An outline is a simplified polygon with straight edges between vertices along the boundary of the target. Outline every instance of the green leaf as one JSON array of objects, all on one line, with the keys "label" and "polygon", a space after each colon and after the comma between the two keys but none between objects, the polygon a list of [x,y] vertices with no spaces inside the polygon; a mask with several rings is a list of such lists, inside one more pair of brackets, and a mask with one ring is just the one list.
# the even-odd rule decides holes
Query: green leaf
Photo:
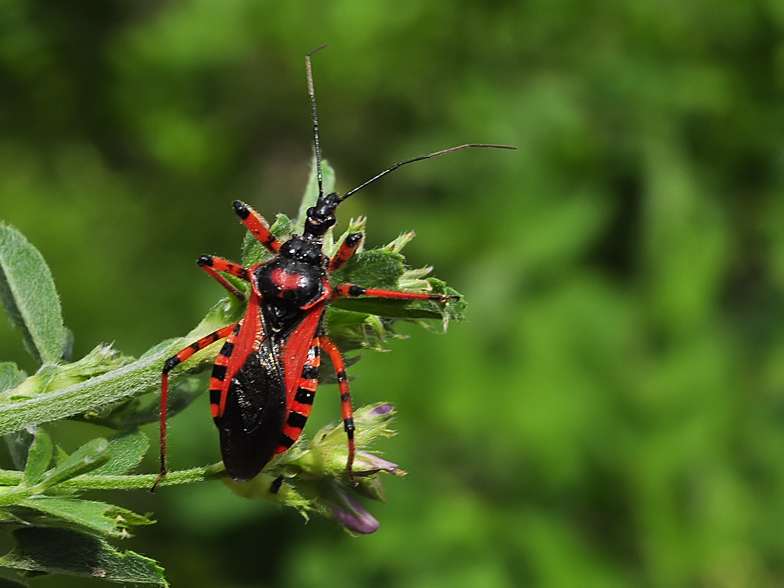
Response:
[{"label": "green leaf", "polygon": [[27,487],[31,487],[39,482],[48,468],[52,460],[53,446],[50,437],[43,429],[39,429],[35,434],[33,443],[30,447],[23,478],[23,485]]},{"label": "green leaf", "polygon": [[74,363],[58,366],[46,386],[46,391],[63,388],[83,382],[130,364],[134,361],[133,357],[127,356],[107,345],[98,345],[85,356]]},{"label": "green leaf", "polygon": [[[33,442],[34,437],[30,432],[25,429],[20,430],[4,435],[4,440],[7,446],[12,460],[15,466],[20,470],[24,469],[30,447]],[[10,362],[2,362],[0,365],[0,394],[8,390],[11,390],[21,385],[27,377],[26,373],[18,369],[14,363]]]},{"label": "green leaf", "polygon": [[[156,395],[151,402],[146,399],[134,398],[86,412],[72,417],[73,419],[91,423],[122,431],[130,429],[160,420],[160,396]],[[170,389],[169,394],[167,414],[171,418],[186,408],[199,396],[205,391],[205,385],[199,378],[189,377],[179,381]]]},{"label": "green leaf", "polygon": [[278,239],[291,235],[294,231],[294,226],[292,220],[285,214],[279,212],[276,216],[276,220],[270,230]]},{"label": "green leaf", "polygon": [[150,443],[146,435],[137,429],[122,432],[109,439],[107,450],[109,457],[108,462],[92,471],[87,475],[118,475],[127,473],[139,464],[149,448]]},{"label": "green leaf", "polygon": [[168,586],[163,575],[163,569],[153,560],[129,551],[122,553],[113,548],[104,540],[93,535],[65,528],[24,528],[13,531],[12,535],[16,542],[15,548],[0,559],[0,566],[22,570],[49,573],[64,573],[99,578],[116,582],[153,584],[161,586]]},{"label": "green leaf", "polygon": [[397,287],[399,278],[403,275],[405,268],[402,254],[386,249],[375,249],[357,253],[346,263],[344,267],[332,274],[331,281],[336,284],[341,283],[351,283],[367,288],[393,289]]},{"label": "green leaf", "polygon": [[[61,389],[54,389],[50,386],[43,392],[34,393],[17,401],[0,402],[0,434],[5,434],[28,426],[56,420],[91,411],[98,407],[114,403],[125,398],[159,390],[162,366],[165,360],[195,340],[223,326],[236,322],[242,315],[242,307],[224,298],[213,308],[199,325],[185,337],[173,340],[164,346],[157,346],[157,351],[126,365]],[[173,383],[188,373],[202,369],[212,363],[220,348],[219,344],[210,346],[196,354],[170,375]],[[27,380],[15,390],[25,388],[30,380],[36,379],[37,375]]]},{"label": "green leaf", "polygon": [[60,303],[51,273],[43,258],[36,248],[28,242],[20,232],[11,226],[0,223],[0,299],[10,324],[15,328],[22,330],[26,348],[40,364],[50,364],[57,363],[62,359],[66,343],[66,332],[63,322]]},{"label": "green leaf", "polygon": [[74,477],[96,469],[108,461],[110,457],[107,452],[108,444],[107,439],[98,438],[90,441],[82,446],[51,470],[47,472],[39,484],[44,489],[48,488]]},{"label": "green leaf", "polygon": [[73,348],[75,337],[74,333],[69,328],[65,327],[65,342],[63,351],[62,358],[65,362],[72,362]]},{"label": "green leaf", "polygon": [[380,344],[389,337],[397,337],[392,327],[392,321],[384,319],[366,313],[349,311],[330,306],[327,310],[325,322],[327,332],[330,338],[339,348],[343,353],[360,349],[383,349]]},{"label": "green leaf", "polygon": [[57,445],[56,444],[55,449],[54,459],[57,466],[65,462],[69,457],[67,453],[61,446]]},{"label": "green leaf", "polygon": [[[107,503],[68,498],[38,496],[23,500],[19,504],[24,507],[32,509],[67,522],[108,536],[125,537],[129,535],[125,528],[132,526],[148,525],[154,523],[148,517],[142,516],[125,509]],[[32,522],[41,526],[41,520]]]},{"label": "green leaf", "polygon": [[99,345],[86,356],[75,363],[43,366],[35,375],[28,378],[14,388],[0,392],[0,402],[10,401],[17,402],[33,398],[37,395],[74,385],[119,368],[134,362],[133,358],[126,356],[106,345]]},{"label": "green leaf", "polygon": [[16,514],[10,511],[15,507],[12,506],[7,506],[0,509],[0,525],[12,525],[15,527],[26,526],[27,522],[22,518]]},{"label": "green leaf", "polygon": [[0,393],[18,386],[27,378],[27,374],[23,371],[19,370],[17,366],[12,362],[0,362]]}]

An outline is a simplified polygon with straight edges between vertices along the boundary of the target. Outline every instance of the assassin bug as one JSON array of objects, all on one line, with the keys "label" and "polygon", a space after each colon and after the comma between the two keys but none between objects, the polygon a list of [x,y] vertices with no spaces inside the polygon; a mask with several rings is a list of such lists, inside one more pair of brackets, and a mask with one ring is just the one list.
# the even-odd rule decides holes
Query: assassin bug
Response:
[{"label": "assassin bug", "polygon": [[210,381],[210,400],[213,419],[219,430],[223,460],[228,476],[239,482],[248,481],[257,475],[275,454],[286,451],[297,441],[310,414],[317,387],[321,352],[328,355],[337,373],[344,427],[348,440],[347,472],[353,480],[352,466],[355,454],[353,411],[344,362],[340,352],[324,331],[324,317],[327,306],[337,298],[364,296],[409,300],[427,300],[443,303],[458,296],[365,288],[352,283],[331,284],[330,274],[344,265],[357,250],[363,238],[363,233],[350,233],[330,259],[322,251],[322,238],[336,222],[335,212],[340,203],[366,186],[403,165],[472,147],[515,148],[500,145],[466,144],[399,162],[342,196],[334,192],[324,195],[316,106],[310,57],[319,48],[306,55],[306,71],[312,114],[319,193],[317,203],[308,210],[303,232],[282,243],[273,236],[266,221],[249,206],[239,201],[233,203],[234,211],[254,237],[273,255],[270,260],[247,268],[218,257],[204,255],[196,263],[238,299],[244,300],[246,296],[218,272],[227,273],[251,284],[245,317],[235,324],[224,327],[191,344],[166,361],[162,373],[160,431],[161,471],[153,490],[166,474],[166,420],[169,372],[200,350],[221,339],[225,341],[215,362]]}]

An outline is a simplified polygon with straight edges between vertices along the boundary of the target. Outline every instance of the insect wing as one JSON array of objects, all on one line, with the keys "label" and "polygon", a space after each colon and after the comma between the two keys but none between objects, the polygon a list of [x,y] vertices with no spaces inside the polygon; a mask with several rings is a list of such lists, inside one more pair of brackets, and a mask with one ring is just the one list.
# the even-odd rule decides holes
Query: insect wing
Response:
[{"label": "insect wing", "polygon": [[251,300],[246,316],[236,338],[230,337],[225,345],[233,345],[230,361],[226,369],[226,379],[220,400],[222,409],[214,420],[220,431],[221,448],[224,464],[229,475],[236,481],[247,481],[256,476],[272,457],[279,443],[286,412],[286,393],[284,373],[280,358],[280,346],[273,338],[268,336],[264,320],[255,301]]}]

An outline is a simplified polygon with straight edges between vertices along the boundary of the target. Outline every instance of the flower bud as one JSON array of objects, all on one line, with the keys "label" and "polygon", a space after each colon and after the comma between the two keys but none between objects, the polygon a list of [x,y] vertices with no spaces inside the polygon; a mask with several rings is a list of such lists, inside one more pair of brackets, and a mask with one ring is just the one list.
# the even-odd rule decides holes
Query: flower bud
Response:
[{"label": "flower bud", "polygon": [[363,476],[375,474],[383,471],[393,475],[404,475],[405,473],[400,470],[397,464],[387,461],[376,455],[365,451],[358,451],[355,456],[354,467],[355,475]]},{"label": "flower bud", "polygon": [[331,497],[324,501],[327,508],[336,521],[351,533],[364,534],[371,534],[378,530],[380,523],[358,502],[349,496],[335,484],[331,484]]}]

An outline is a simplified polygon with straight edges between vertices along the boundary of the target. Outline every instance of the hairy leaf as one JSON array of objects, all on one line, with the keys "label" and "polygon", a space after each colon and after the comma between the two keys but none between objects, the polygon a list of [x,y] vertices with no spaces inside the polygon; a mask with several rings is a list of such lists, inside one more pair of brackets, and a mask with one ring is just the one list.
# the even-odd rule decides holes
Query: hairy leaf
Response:
[{"label": "hairy leaf", "polygon": [[17,366],[12,362],[0,362],[0,393],[18,386],[26,379],[27,375],[24,371],[19,370]]},{"label": "hairy leaf", "polygon": [[3,437],[9,451],[14,466],[20,470],[25,468],[30,447],[34,439],[34,435],[26,429],[22,429],[4,435]]},{"label": "hairy leaf", "polygon": [[[160,396],[156,395],[151,403],[148,398],[133,398],[73,416],[73,420],[80,420],[122,431],[158,421],[160,417]],[[167,411],[169,419],[186,408],[199,396],[206,390],[202,381],[195,377],[187,377],[177,382],[169,391]]]},{"label": "hairy leaf", "polygon": [[24,472],[23,485],[29,487],[38,483],[43,476],[52,460],[53,446],[50,437],[42,428],[35,432],[33,444],[30,447],[26,465]]},{"label": "hairy leaf", "polygon": [[404,274],[405,268],[402,255],[394,251],[383,249],[375,249],[357,253],[346,263],[344,267],[332,274],[331,279],[335,284],[345,282],[355,284],[367,288],[395,289],[398,283],[398,279]]},{"label": "hairy leaf", "polygon": [[[100,375],[60,389],[47,388],[44,392],[34,393],[17,401],[0,403],[0,434],[5,434],[25,427],[55,420],[94,410],[95,408],[114,403],[120,400],[160,389],[160,376],[163,362],[185,346],[202,336],[239,319],[241,315],[241,307],[224,299],[216,305],[199,325],[186,337],[170,341],[167,345],[157,345],[155,353],[148,353],[138,360]],[[213,361],[219,350],[219,346],[213,345],[196,354],[171,376],[174,381],[190,372],[204,368]],[[41,374],[36,374],[13,391],[25,388],[29,382]]]},{"label": "hairy leaf", "polygon": [[[142,516],[125,509],[107,503],[68,498],[38,496],[20,501],[21,506],[32,509],[74,525],[109,536],[120,537],[128,536],[126,529],[130,526],[148,525],[154,523],[148,517]],[[40,521],[32,521],[41,527]]]},{"label": "hairy leaf", "polygon": [[[4,435],[4,440],[8,448],[12,460],[15,466],[22,471],[25,467],[30,446],[33,441],[33,435],[25,429],[20,430]],[[0,394],[7,390],[13,389],[22,384],[27,377],[26,373],[18,369],[14,363],[10,362],[0,362]]]},{"label": "hairy leaf", "polygon": [[72,454],[45,474],[39,484],[44,488],[48,488],[81,474],[94,470],[108,461],[110,456],[107,452],[108,444],[107,440],[102,438],[96,438],[83,445]]},{"label": "hairy leaf", "polygon": [[98,578],[116,582],[151,584],[168,587],[163,575],[163,569],[153,560],[129,551],[121,553],[97,536],[65,528],[34,528],[16,529],[12,534],[16,542],[15,548],[0,559],[0,566],[14,569],[50,573],[65,573]]},{"label": "hairy leaf", "polygon": [[149,440],[145,434],[137,429],[122,432],[109,439],[107,451],[110,461],[90,472],[89,475],[115,475],[124,474],[136,467],[141,461],[149,448]]},{"label": "hairy leaf", "polygon": [[0,299],[10,324],[23,332],[25,346],[38,363],[43,364],[57,363],[62,359],[66,343],[66,333],[62,317],[60,302],[51,273],[40,253],[19,231],[8,225],[0,223]]}]

